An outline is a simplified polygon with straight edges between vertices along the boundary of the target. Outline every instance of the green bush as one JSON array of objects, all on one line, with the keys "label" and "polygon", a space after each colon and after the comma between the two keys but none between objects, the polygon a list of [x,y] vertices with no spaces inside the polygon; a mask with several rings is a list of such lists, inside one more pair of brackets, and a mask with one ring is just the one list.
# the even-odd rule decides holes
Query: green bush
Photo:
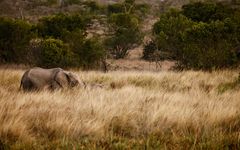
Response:
[{"label": "green bush", "polygon": [[41,41],[40,47],[41,51],[40,56],[41,60],[39,66],[50,67],[65,67],[72,66],[74,62],[74,55],[71,50],[68,44],[64,44],[63,41],[55,39],[49,38],[50,39],[45,39]]},{"label": "green bush", "polygon": [[180,13],[180,12],[173,10],[171,10],[171,11],[165,14],[161,15],[160,20],[154,24],[153,29],[153,34],[155,38],[156,43],[160,51],[167,52],[171,54],[172,56],[170,57],[177,59],[180,55],[180,51],[182,48],[184,43],[182,41],[182,36],[185,31],[190,28],[195,23],[189,19],[181,14]]},{"label": "green bush", "polygon": [[[239,63],[238,52],[239,54],[240,37],[239,10],[231,8],[222,4],[195,3],[193,4],[185,5],[182,11],[171,11],[160,16],[160,20],[154,25],[153,30],[153,34],[157,45],[160,52],[166,52],[178,61],[181,67],[191,69],[204,69],[208,70],[234,66]],[[233,12],[230,15],[229,12]]]},{"label": "green bush", "polygon": [[235,42],[234,44],[231,40],[231,36],[226,25],[225,23],[220,21],[215,21],[217,22],[212,22],[208,24],[207,23],[203,23],[201,22],[195,25],[190,29],[185,32],[183,38],[183,43],[185,43],[181,53],[181,57],[180,59],[183,65],[188,68],[203,69],[210,69],[226,67],[234,65],[237,61],[236,52],[235,54],[232,50],[235,46]]},{"label": "green bush", "polygon": [[24,58],[24,54],[26,53],[26,48],[30,40],[34,35],[35,34],[31,31],[32,27],[31,24],[28,23],[24,21],[19,20],[15,20],[7,18],[0,18],[0,61],[2,62],[11,63],[15,62],[15,63],[25,61],[21,58]]},{"label": "green bush", "polygon": [[99,63],[105,59],[105,51],[103,47],[102,43],[95,39],[87,39],[86,35],[86,28],[90,22],[90,18],[77,15],[69,15],[60,14],[43,18],[35,25],[30,24],[25,21],[21,20],[17,20],[6,18],[0,18],[0,62],[11,63],[21,63],[28,64],[36,66],[53,67],[82,67],[85,69],[97,68],[99,65]]},{"label": "green bush", "polygon": [[109,22],[113,31],[113,35],[109,38],[106,40],[106,44],[111,53],[116,59],[123,58],[127,55],[129,50],[133,48],[138,44],[141,42],[142,36],[139,27],[139,22],[138,18],[133,15],[124,13],[117,13],[119,14],[114,14],[110,16]]},{"label": "green bush", "polygon": [[[102,44],[93,39],[86,39],[86,29],[90,22],[90,18],[77,15],[68,15],[61,14],[54,16],[46,17],[40,20],[40,22],[37,26],[40,35],[44,38],[52,37],[56,39],[60,39],[64,42],[68,44],[67,50],[72,51],[69,54],[69,58],[74,58],[74,61],[67,58],[65,63],[65,59],[59,59],[63,56],[57,55],[53,57],[52,56],[53,52],[55,54],[58,47],[60,47],[60,51],[62,46],[56,43],[56,41],[52,41],[54,48],[48,50],[47,54],[42,58],[49,56],[45,61],[48,66],[51,65],[51,62],[47,60],[53,61],[52,65],[54,66],[58,63],[64,62],[60,65],[68,65],[81,67],[85,69],[96,68],[99,62],[104,56],[104,52]],[[94,5],[96,3],[85,2],[88,4]],[[51,56],[53,60],[50,60]],[[55,62],[56,59],[56,64]]]},{"label": "green bush", "polygon": [[234,9],[229,5],[225,5],[221,3],[210,3],[198,2],[196,3],[191,3],[183,6],[183,10],[182,13],[187,17],[193,20],[194,21],[201,22],[199,21],[206,22],[207,22],[219,20],[223,20],[229,17],[234,13]]},{"label": "green bush", "polygon": [[93,39],[89,39],[84,42],[81,48],[76,51],[76,53],[78,56],[80,65],[85,69],[96,68],[100,67],[100,63],[105,59],[105,51],[101,42],[100,43],[98,39],[91,38]]},{"label": "green bush", "polygon": [[104,59],[105,57],[105,51],[103,47],[103,45],[99,40],[94,38],[90,39],[86,39],[85,35],[83,34],[81,30],[77,31],[68,35],[67,38],[68,39],[67,41],[75,55],[76,59],[75,65],[83,68],[84,69],[97,68],[99,65],[100,61]]},{"label": "green bush", "polygon": [[59,39],[65,40],[66,35],[77,30],[81,30],[85,31],[87,26],[90,22],[89,18],[78,15],[77,14],[73,15],[58,14],[58,15],[51,16],[42,18],[36,27],[40,36],[45,37],[51,37]]}]

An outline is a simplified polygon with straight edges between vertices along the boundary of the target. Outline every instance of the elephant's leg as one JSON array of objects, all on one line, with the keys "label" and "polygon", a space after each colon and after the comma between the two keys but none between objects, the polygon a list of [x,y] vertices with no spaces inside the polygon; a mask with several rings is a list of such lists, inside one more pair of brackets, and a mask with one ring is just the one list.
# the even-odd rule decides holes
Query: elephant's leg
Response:
[{"label": "elephant's leg", "polygon": [[22,85],[24,90],[27,91],[33,91],[37,90],[37,88],[33,83],[31,80],[27,80],[22,84],[24,85]]},{"label": "elephant's leg", "polygon": [[61,85],[58,85],[60,84],[55,81],[53,81],[50,86],[51,91],[52,90],[61,89],[62,88]]}]

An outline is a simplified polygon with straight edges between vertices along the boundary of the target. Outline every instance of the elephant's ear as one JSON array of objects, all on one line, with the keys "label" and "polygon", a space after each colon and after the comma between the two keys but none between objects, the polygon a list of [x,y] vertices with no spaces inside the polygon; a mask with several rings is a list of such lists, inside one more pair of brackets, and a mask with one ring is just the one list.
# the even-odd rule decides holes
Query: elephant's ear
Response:
[{"label": "elephant's ear", "polygon": [[67,75],[68,74],[63,71],[58,71],[60,72],[57,72],[54,79],[60,87],[65,88],[68,86],[68,81],[69,83],[68,79],[69,80]]},{"label": "elephant's ear", "polygon": [[80,85],[81,85],[79,81],[79,77],[77,75],[70,72],[66,72],[66,74],[68,81],[70,87],[74,87]]}]

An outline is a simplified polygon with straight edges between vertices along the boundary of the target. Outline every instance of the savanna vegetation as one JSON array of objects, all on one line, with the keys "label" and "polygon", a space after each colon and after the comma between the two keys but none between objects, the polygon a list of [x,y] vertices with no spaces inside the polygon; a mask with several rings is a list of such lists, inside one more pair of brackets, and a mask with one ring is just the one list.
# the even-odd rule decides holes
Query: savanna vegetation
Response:
[{"label": "savanna vegetation", "polygon": [[[142,37],[140,29],[141,15],[146,14],[147,10],[149,9],[147,5],[143,4],[136,4],[134,0],[131,1],[127,0],[122,3],[119,3],[107,6],[101,6],[94,2],[87,2],[81,3],[85,8],[79,13],[60,13],[53,15],[41,17],[36,23],[23,20],[1,17],[0,24],[0,31],[1,35],[0,40],[0,47],[1,51],[0,56],[1,63],[23,63],[23,64],[54,67],[58,66],[63,67],[79,67],[85,69],[97,69],[106,57],[123,58],[127,55],[129,50],[140,44]],[[103,24],[107,24],[109,30],[105,37],[94,36],[88,37],[88,29],[94,24],[94,20],[100,22]],[[32,57],[31,61],[27,61]]]},{"label": "savanna vegetation", "polygon": [[164,59],[164,56],[178,61],[180,68],[210,70],[238,66],[240,57],[239,58],[240,32],[240,9],[229,4],[206,2],[207,3],[200,2],[195,3],[191,3],[183,6],[181,10],[171,10],[165,13],[161,14],[159,21],[153,26],[153,38],[151,42],[145,46],[144,59],[151,59],[154,55],[156,59]]},{"label": "savanna vegetation", "polygon": [[[30,1],[25,7],[31,9],[38,7],[44,8],[49,7],[52,13],[28,19],[19,8],[21,17],[17,18],[1,15],[4,9],[0,9],[0,143],[0,149],[240,149],[240,101],[240,77],[239,73],[240,47],[240,6],[237,0],[229,2],[206,1],[189,3],[175,9],[168,9],[169,2],[162,1],[160,7],[153,7],[147,3],[143,3],[133,0],[127,0],[106,5],[102,5],[94,1],[68,0],[51,0]],[[78,75],[88,85],[101,84],[101,87],[88,86],[87,88],[79,88],[51,91],[24,92],[19,89],[21,76],[26,68],[37,66],[46,68],[59,67],[70,69]],[[177,62],[176,70],[157,72],[134,72],[112,71],[105,73],[90,70],[100,69],[103,64],[106,72],[107,68],[106,59],[122,59],[128,56],[132,49],[143,46],[143,60],[152,61],[172,60]],[[151,17],[158,19],[151,28],[150,36],[144,28]],[[99,35],[98,28],[103,28],[104,33]],[[22,66],[17,66],[13,64],[22,64]],[[150,38],[148,42],[144,40]]]},{"label": "savanna vegetation", "polygon": [[240,94],[239,89],[239,75],[237,71],[214,71],[210,73],[198,71],[168,72],[155,73],[145,72],[111,72],[106,74],[98,72],[90,72],[74,71],[87,83],[100,83],[104,85],[104,88],[93,88],[68,90],[51,92],[45,91],[30,93],[25,93],[19,90],[19,81],[24,71],[20,69],[0,69],[0,120],[1,124],[0,129],[0,147],[4,149],[238,149],[240,145],[239,132],[239,119],[240,113],[239,109],[240,105],[239,98]]}]

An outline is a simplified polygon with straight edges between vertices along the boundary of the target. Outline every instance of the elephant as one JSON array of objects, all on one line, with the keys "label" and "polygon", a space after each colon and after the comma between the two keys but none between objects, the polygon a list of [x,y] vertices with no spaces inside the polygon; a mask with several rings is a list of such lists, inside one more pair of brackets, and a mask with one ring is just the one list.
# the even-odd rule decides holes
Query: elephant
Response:
[{"label": "elephant", "polygon": [[68,88],[72,88],[77,86],[81,86],[85,87],[85,83],[81,81],[82,82],[79,81],[77,76],[74,74],[70,72],[66,71],[61,68],[56,68],[46,69],[38,67],[36,67],[26,71],[23,75],[21,80],[20,89],[22,88],[25,91],[33,91],[46,90],[44,89],[50,90],[63,89]]}]

